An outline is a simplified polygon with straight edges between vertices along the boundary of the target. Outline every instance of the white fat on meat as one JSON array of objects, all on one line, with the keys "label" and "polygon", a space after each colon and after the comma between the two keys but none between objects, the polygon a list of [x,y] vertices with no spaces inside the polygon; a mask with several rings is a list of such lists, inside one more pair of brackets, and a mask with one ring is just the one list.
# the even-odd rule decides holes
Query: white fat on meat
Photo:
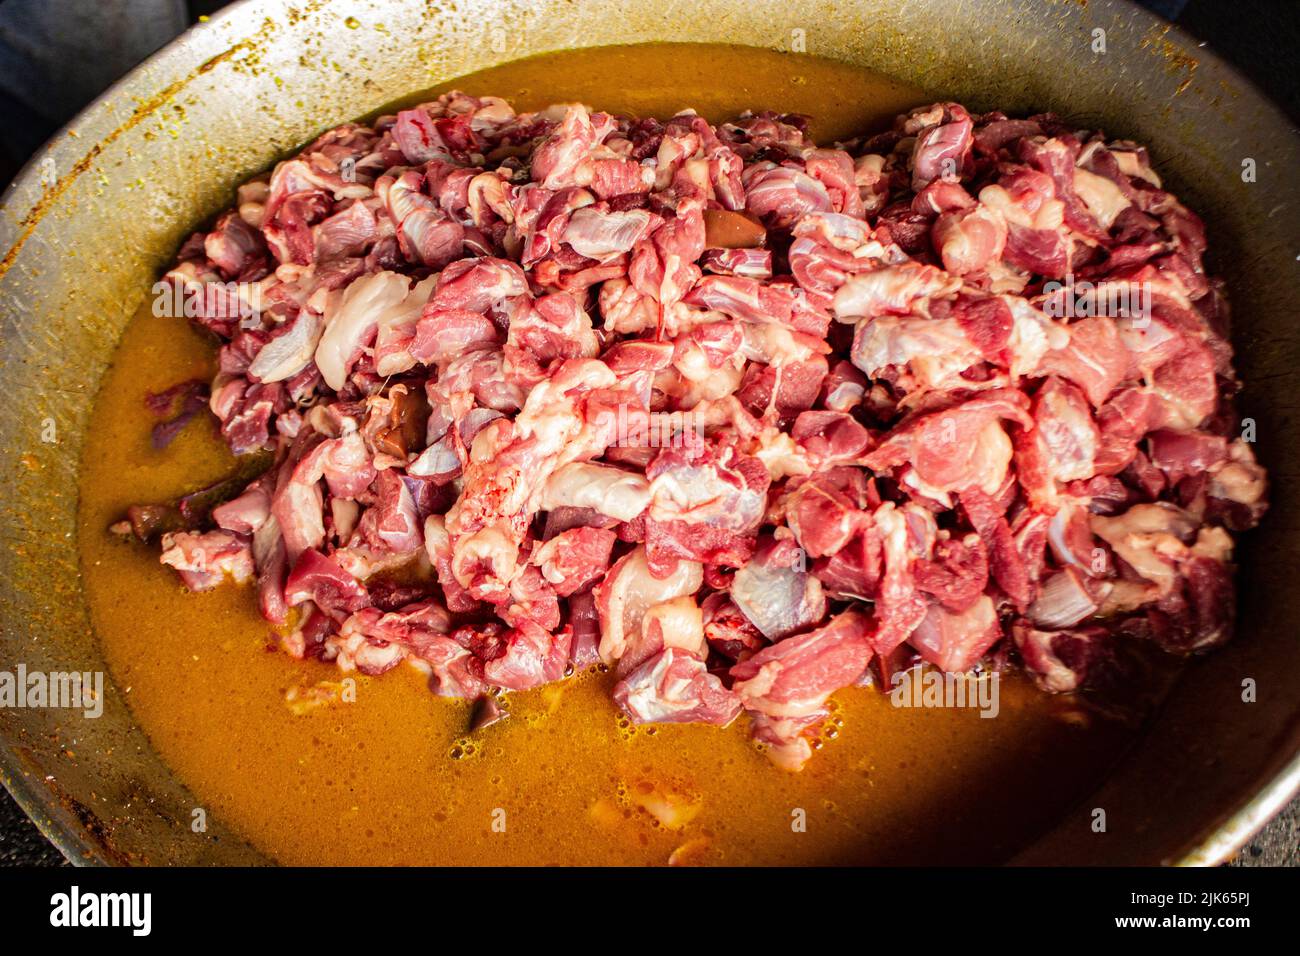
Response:
[{"label": "white fat on meat", "polygon": [[532,516],[538,511],[551,475],[569,462],[589,459],[602,453],[614,436],[609,422],[587,422],[576,406],[583,392],[616,386],[617,378],[605,363],[595,360],[565,361],[551,377],[533,388],[515,421],[499,418],[482,429],[472,443],[460,497],[447,514],[447,528],[453,543],[453,569],[459,583],[470,588],[476,574],[491,568],[486,586],[503,592],[518,565],[518,550]]},{"label": "white fat on meat", "polygon": [[874,377],[881,371],[892,366],[909,368],[918,386],[932,388],[941,387],[983,359],[981,352],[971,341],[956,319],[938,319],[886,316],[862,321],[857,328],[851,357],[854,365],[868,375]]},{"label": "white fat on meat", "polygon": [[650,482],[642,475],[611,466],[582,462],[574,462],[557,469],[546,484],[540,503],[541,509],[548,511],[563,507],[587,508],[624,522],[632,521],[644,511],[651,501]]},{"label": "white fat on meat", "polygon": [[1126,562],[1142,577],[1156,584],[1162,594],[1167,594],[1174,586],[1178,577],[1178,562],[1188,555],[1188,547],[1184,542],[1200,524],[1191,514],[1171,504],[1158,502],[1135,505],[1123,514],[1112,517],[1093,515],[1090,519],[1091,531],[1109,544],[1116,554]]},{"label": "white fat on meat", "polygon": [[740,353],[743,358],[779,367],[789,364],[809,361],[824,353],[826,349],[813,347],[822,343],[810,341],[807,336],[801,336],[780,323],[742,323],[743,338]]},{"label": "white fat on meat", "polygon": [[1082,168],[1075,168],[1073,176],[1073,185],[1076,194],[1105,230],[1109,230],[1120,213],[1131,205],[1130,201],[1123,193],[1117,184],[1110,179]]},{"label": "white fat on meat", "polygon": [[601,628],[599,652],[603,662],[611,665],[619,660],[627,650],[630,635],[639,631],[643,617],[649,608],[681,596],[695,594],[703,584],[703,566],[697,562],[679,560],[672,573],[660,579],[651,574],[644,547],[640,546],[614,563],[595,591]]},{"label": "white fat on meat", "polygon": [[647,645],[657,650],[670,647],[679,649],[701,658],[705,657],[707,652],[702,612],[693,595],[688,594],[654,605],[646,610],[641,622],[642,637]]},{"label": "white fat on meat", "polygon": [[814,470],[813,465],[807,453],[796,443],[791,435],[772,425],[763,429],[756,438],[756,447],[750,450],[750,454],[761,462],[767,470],[772,481],[778,481],[788,477],[804,477],[812,474]]},{"label": "white fat on meat", "polygon": [[315,352],[316,363],[326,384],[333,390],[341,389],[346,382],[351,365],[389,314],[401,308],[410,291],[409,278],[393,272],[381,271],[355,280],[342,291],[331,293],[325,307],[324,330]]},{"label": "white fat on meat", "polygon": [[802,571],[788,567],[766,567],[752,561],[737,571],[731,592],[732,600],[747,618],[769,639],[777,640],[820,620],[825,615],[826,599],[819,579]]},{"label": "white fat on meat", "polygon": [[766,495],[745,485],[739,488],[719,475],[717,467],[710,463],[699,465],[683,463],[660,472],[650,484],[650,519],[663,522],[686,519],[694,523],[722,527],[755,527],[766,507]]},{"label": "white fat on meat", "polygon": [[1008,343],[1012,356],[1010,372],[1013,379],[1033,374],[1048,351],[1067,348],[1071,339],[1068,329],[1063,323],[1055,322],[1043,312],[1035,308],[1026,300],[1017,296],[1001,296],[1002,300],[1010,308],[1013,320],[1011,335]]},{"label": "white fat on meat", "polygon": [[1145,150],[1140,151],[1127,144],[1117,142],[1110,144],[1109,149],[1116,161],[1121,172],[1125,175],[1142,179],[1159,189],[1163,188],[1160,176],[1150,166],[1145,157]]},{"label": "white fat on meat", "polygon": [[646,235],[651,226],[651,215],[647,210],[637,209],[618,212],[584,207],[572,213],[562,238],[574,251],[583,256],[601,262],[608,261],[630,251],[635,243]]},{"label": "white fat on meat", "polygon": [[1249,506],[1255,506],[1263,503],[1267,487],[1267,480],[1263,470],[1257,463],[1249,445],[1237,438],[1229,446],[1227,460],[1211,467],[1209,491],[1211,496]]},{"label": "white fat on meat", "polygon": [[265,383],[282,381],[291,378],[305,368],[311,361],[320,340],[322,329],[321,317],[307,310],[302,310],[292,321],[288,330],[272,339],[258,351],[248,369],[249,376]]},{"label": "white fat on meat", "polygon": [[833,307],[836,318],[841,321],[854,321],[860,318],[872,318],[884,313],[908,313],[913,302],[952,294],[961,288],[962,280],[932,266],[911,262],[890,266],[851,276],[834,296]]},{"label": "white fat on meat", "polygon": [[1053,198],[1044,201],[1033,211],[1015,202],[1010,192],[1000,185],[992,184],[980,190],[978,198],[980,203],[1000,213],[1006,222],[1028,229],[1053,231],[1062,227],[1064,223],[1064,204],[1058,199]]},{"label": "white fat on meat", "polygon": [[385,311],[379,316],[375,343],[376,359],[376,373],[384,377],[399,374],[410,369],[416,364],[415,359],[400,345],[408,341],[422,312],[437,284],[439,274],[433,274],[416,284],[399,304]]},{"label": "white fat on meat", "polygon": [[733,363],[725,364],[699,379],[692,379],[672,368],[656,378],[656,387],[671,399],[677,410],[690,411],[703,402],[717,401],[733,394],[741,387],[744,375],[743,359]]}]

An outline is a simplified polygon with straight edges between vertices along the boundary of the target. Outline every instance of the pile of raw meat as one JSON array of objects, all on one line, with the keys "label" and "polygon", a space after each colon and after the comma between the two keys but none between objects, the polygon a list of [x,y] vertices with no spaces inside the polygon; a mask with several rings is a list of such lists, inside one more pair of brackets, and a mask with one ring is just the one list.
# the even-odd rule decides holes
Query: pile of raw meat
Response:
[{"label": "pile of raw meat", "polygon": [[808,141],[802,117],[761,113],[715,127],[689,112],[666,121],[624,119],[572,105],[521,115],[500,99],[453,94],[366,126],[342,125],[239,191],[238,206],[186,243],[165,279],[223,344],[211,391],[184,383],[152,401],[181,413],[158,427],[164,442],[206,398],[234,452],[274,451],[274,465],[229,501],[132,510],[127,530],[162,538],[163,558],[194,591],[255,578],[261,609],[290,653],[377,675],[405,660],[427,672],[434,693],[461,698],[536,687],[601,661],[618,676],[613,698],[634,721],[730,722],[742,713],[782,767],[802,767],[832,691],[873,680],[883,686],[921,660],[948,673],[1018,662],[1046,691],[1074,691],[1106,678],[1119,641],[1144,640],[1181,655],[1226,641],[1233,621],[1232,532],[1254,526],[1266,507],[1264,473],[1240,436],[1224,295],[1202,268],[1203,224],[1163,188],[1145,150],[1041,116],[1018,120],[940,103],[899,118],[890,132],[827,150]]}]

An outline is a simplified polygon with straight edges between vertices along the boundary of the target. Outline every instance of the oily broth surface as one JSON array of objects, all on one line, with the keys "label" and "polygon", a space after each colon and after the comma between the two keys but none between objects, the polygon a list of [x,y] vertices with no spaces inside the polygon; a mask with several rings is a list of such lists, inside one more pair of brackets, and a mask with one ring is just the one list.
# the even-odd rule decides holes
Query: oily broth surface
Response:
[{"label": "oily broth surface", "polygon": [[[144,311],[128,327],[93,411],[81,474],[80,536],[85,584],[95,627],[116,680],[156,748],[203,805],[279,861],[292,864],[659,864],[682,846],[682,861],[727,864],[1001,861],[1057,820],[1103,773],[1127,738],[1119,727],[1084,719],[1069,701],[1044,697],[1018,677],[1002,681],[999,717],[982,720],[974,710],[896,708],[875,689],[851,689],[838,693],[822,747],[801,775],[782,773],[748,740],[744,718],[727,729],[699,726],[631,728],[609,700],[610,677],[595,671],[534,692],[510,695],[509,718],[469,738],[467,704],[431,696],[417,671],[404,667],[377,679],[357,677],[356,699],[294,715],[284,694],[342,677],[332,665],[296,661],[277,651],[249,587],[188,595],[152,549],[119,540],[105,530],[131,503],[169,499],[225,476],[238,467],[207,421],[194,421],[165,452],[152,449],[144,393],[214,372],[214,346],[181,319],[158,318]],[[577,99],[606,110],[664,116],[691,105],[715,123],[751,107],[810,113],[815,137],[827,142],[869,128],[927,98],[902,84],[827,61],[732,47],[676,45],[671,47],[607,48],[552,55],[497,67],[446,85],[505,97],[521,110]],[[695,807],[694,817],[676,830],[663,827],[641,805],[651,790]]]}]

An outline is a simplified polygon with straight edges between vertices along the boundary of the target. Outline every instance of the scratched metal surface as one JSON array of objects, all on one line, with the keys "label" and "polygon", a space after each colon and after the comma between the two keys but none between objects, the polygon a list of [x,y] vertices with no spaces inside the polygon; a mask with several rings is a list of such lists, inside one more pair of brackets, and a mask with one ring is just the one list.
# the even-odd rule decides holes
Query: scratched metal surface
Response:
[{"label": "scratched metal surface", "polygon": [[[0,519],[0,658],[47,670],[102,667],[80,590],[74,537],[75,473],[89,404],[118,336],[157,272],[192,225],[231,201],[233,186],[315,132],[444,79],[522,55],[566,47],[659,40],[738,42],[784,49],[801,30],[809,51],[892,73],[980,108],[1049,109],[1151,144],[1171,185],[1209,220],[1217,267],[1229,280],[1238,321],[1235,337],[1248,390],[1245,413],[1258,419],[1260,456],[1278,481],[1274,513],[1243,553],[1242,638],[1211,661],[1194,665],[1140,749],[1089,803],[1107,807],[1112,829],[1103,841],[1071,818],[1023,857],[1046,862],[1209,862],[1225,857],[1286,801],[1300,774],[1300,645],[1298,641],[1300,546],[1291,484],[1299,467],[1294,397],[1300,382],[1300,341],[1295,333],[1297,141],[1285,118],[1230,69],[1180,34],[1120,0],[909,2],[810,0],[697,0],[652,5],[623,0],[575,4],[559,0],[457,0],[427,5],[369,0],[248,0],[184,36],[114,87],[47,147],[7,191],[0,214],[0,372],[6,393],[24,396],[0,406],[0,447],[7,449]],[[109,686],[104,718],[87,722],[56,711],[0,710],[0,777],[40,826],[76,862],[133,863],[255,862],[263,858],[214,820],[202,838],[181,824],[192,801],[135,727],[117,689]],[[1246,675],[1261,682],[1259,702],[1243,706],[1238,687]],[[1246,156],[1258,161],[1258,182],[1243,184],[1239,171]],[[1106,54],[1090,49],[1097,29],[1105,30]],[[42,442],[52,422],[58,440]]]}]

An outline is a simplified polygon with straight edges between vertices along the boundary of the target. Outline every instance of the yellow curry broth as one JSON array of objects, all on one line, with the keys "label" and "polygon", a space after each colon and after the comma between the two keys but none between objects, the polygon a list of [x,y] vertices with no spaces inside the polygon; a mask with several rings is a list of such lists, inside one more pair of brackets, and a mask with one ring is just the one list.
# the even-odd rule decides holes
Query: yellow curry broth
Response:
[{"label": "yellow curry broth", "polygon": [[[410,667],[373,679],[357,676],[352,700],[336,668],[279,654],[269,627],[257,614],[253,589],[230,587],[190,596],[150,548],[119,540],[105,530],[132,503],[165,500],[222,478],[237,468],[207,420],[194,421],[165,452],[151,448],[144,394],[214,370],[214,346],[182,321],[144,313],[128,327],[93,412],[82,470],[80,528],[85,584],[97,633],[117,682],[157,749],[204,806],[281,862],[347,864],[810,863],[1000,861],[1052,823],[1101,775],[1124,739],[1119,728],[1083,720],[1069,701],[1044,697],[1020,679],[1004,680],[998,718],[982,720],[974,710],[896,708],[875,689],[851,689],[838,693],[817,754],[802,774],[780,772],[748,739],[744,718],[726,730],[698,725],[632,728],[609,700],[610,676],[593,672],[533,692],[509,695],[509,718],[470,736],[468,703],[434,698]],[[611,110],[664,116],[691,105],[715,122],[751,107],[812,113],[816,136],[846,137],[925,99],[918,91],[844,65],[733,47],[678,46],[587,50],[522,61],[457,80],[460,89],[506,96],[521,110],[573,99]]]}]

